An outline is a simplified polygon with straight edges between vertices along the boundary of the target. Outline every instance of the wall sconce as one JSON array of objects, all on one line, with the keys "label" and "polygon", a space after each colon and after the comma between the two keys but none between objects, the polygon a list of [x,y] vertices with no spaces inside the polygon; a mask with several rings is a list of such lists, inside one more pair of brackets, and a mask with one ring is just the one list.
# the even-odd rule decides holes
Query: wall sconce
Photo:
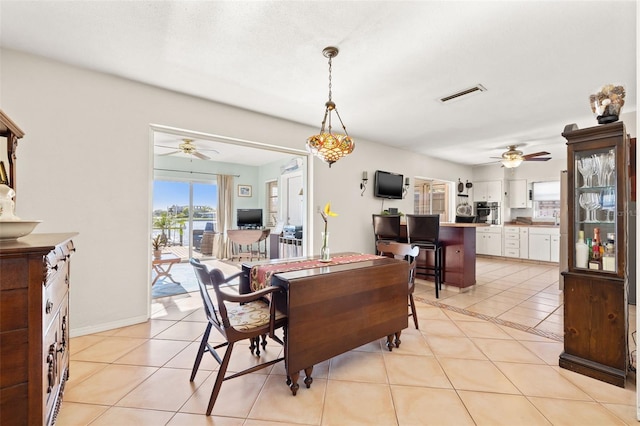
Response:
[{"label": "wall sconce", "polygon": [[360,184],[360,189],[362,190],[361,195],[362,196],[363,196],[366,189],[366,185],[368,181],[368,173],[367,171],[363,171],[362,174],[362,180]]},{"label": "wall sconce", "polygon": [[407,176],[405,179],[403,190],[402,192],[403,196],[402,195],[403,199],[404,199],[407,193],[410,186],[410,180]]}]

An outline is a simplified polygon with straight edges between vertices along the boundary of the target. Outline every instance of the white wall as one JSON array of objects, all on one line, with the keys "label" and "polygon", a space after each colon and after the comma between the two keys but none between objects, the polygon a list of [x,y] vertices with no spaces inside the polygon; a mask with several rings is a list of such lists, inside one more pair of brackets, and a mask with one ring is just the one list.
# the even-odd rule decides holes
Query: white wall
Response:
[{"label": "white wall", "polygon": [[[1,107],[27,134],[18,144],[17,189],[17,214],[24,219],[43,219],[36,232],[80,232],[75,241],[78,250],[72,264],[71,307],[71,334],[78,335],[143,321],[149,316],[150,294],[149,278],[151,189],[153,161],[150,133],[150,123],[301,149],[307,137],[318,129],[168,91],[9,50],[1,50]],[[318,207],[329,200],[340,217],[330,218],[331,251],[373,251],[371,214],[381,210],[381,202],[372,196],[373,181],[369,182],[365,195],[361,198],[359,186],[363,169],[371,176],[376,169],[398,172],[410,177],[419,176],[452,181],[472,179],[470,168],[357,139],[357,129],[352,129],[357,141],[354,153],[329,167],[315,158],[311,170],[309,204]],[[315,210],[309,217],[313,222],[314,252],[319,252],[321,221]],[[412,199],[384,203],[386,207],[396,207],[405,212],[411,211]]]}]

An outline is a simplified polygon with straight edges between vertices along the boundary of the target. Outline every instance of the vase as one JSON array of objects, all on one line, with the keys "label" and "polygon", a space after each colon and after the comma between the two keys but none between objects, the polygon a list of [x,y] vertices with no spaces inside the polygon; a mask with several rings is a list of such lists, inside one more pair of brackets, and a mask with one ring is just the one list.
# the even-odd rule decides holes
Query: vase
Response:
[{"label": "vase", "polygon": [[320,261],[324,262],[328,262],[331,260],[330,255],[330,250],[328,244],[329,236],[329,232],[321,232],[322,238],[322,245],[320,255]]},{"label": "vase", "polygon": [[162,251],[160,250],[154,250],[153,253],[154,258],[156,259],[160,259],[161,257]]}]

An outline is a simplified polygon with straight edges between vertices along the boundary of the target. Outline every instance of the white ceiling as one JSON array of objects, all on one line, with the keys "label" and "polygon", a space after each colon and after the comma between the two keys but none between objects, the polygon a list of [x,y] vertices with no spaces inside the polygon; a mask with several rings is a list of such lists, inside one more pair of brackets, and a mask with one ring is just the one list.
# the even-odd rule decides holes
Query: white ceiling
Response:
[{"label": "white ceiling", "polygon": [[[482,164],[506,150],[506,145],[518,145],[525,154],[545,150],[555,158],[564,158],[566,149],[560,133],[566,123],[596,123],[588,104],[588,96],[606,83],[624,84],[628,92],[623,112],[636,111],[637,79],[636,37],[637,1],[376,1],[0,1],[0,45],[215,101],[319,127],[328,93],[328,65],[321,49],[334,44],[341,52],[333,61],[333,96],[350,135],[357,141],[361,138],[465,164]],[[442,105],[437,99],[480,83],[488,91]]]}]

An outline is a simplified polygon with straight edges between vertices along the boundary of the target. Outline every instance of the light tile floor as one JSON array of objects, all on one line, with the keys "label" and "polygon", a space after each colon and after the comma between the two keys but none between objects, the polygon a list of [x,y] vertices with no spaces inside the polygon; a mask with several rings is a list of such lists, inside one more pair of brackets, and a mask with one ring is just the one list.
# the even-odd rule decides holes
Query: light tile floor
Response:
[{"label": "light tile floor", "polygon": [[[626,388],[619,388],[557,367],[562,346],[562,295],[558,288],[558,266],[479,258],[477,265],[478,285],[466,294],[445,289],[436,301],[432,284],[420,280],[415,293],[421,330],[404,329],[401,347],[388,353],[381,339],[315,366],[311,389],[301,388],[294,398],[285,384],[285,372],[282,364],[225,382],[211,418],[204,415],[217,367],[211,357],[205,358],[194,383],[189,382],[190,371],[205,322],[197,292],[153,300],[153,318],[146,323],[71,339],[71,377],[68,382],[57,424],[64,425],[366,425],[611,425],[636,424],[636,377],[631,373]],[[247,347],[236,347],[230,370],[240,369],[253,361]],[[280,353],[280,347],[271,341],[264,356],[273,357]],[[635,328],[635,306],[630,306],[630,327]]]}]

